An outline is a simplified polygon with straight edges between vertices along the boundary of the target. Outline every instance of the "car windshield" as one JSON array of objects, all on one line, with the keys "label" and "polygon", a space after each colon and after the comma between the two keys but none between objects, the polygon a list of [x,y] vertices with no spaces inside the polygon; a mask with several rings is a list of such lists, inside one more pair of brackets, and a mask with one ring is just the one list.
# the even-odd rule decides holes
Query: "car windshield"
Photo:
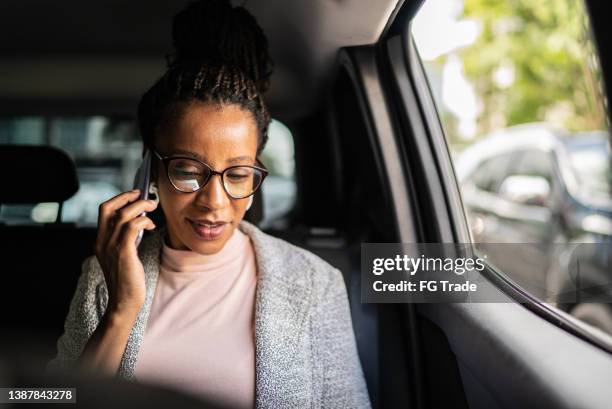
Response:
[{"label": "car windshield", "polygon": [[603,133],[595,133],[590,135],[576,138],[568,144],[571,165],[578,178],[579,184],[586,198],[608,201],[612,199],[611,189],[612,179],[612,171],[611,162],[612,158],[607,134]]}]

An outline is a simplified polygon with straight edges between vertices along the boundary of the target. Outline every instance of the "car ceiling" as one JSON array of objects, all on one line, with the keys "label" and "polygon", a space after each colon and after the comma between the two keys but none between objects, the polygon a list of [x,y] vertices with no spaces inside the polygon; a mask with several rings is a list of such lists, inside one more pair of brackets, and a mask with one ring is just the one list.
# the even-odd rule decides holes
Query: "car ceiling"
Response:
[{"label": "car ceiling", "polygon": [[[0,5],[0,115],[32,113],[27,111],[60,112],[66,107],[75,112],[93,110],[100,114],[111,113],[132,114],[140,96],[165,69],[165,56],[171,49],[171,17],[189,1],[129,1],[109,0],[93,2],[76,1],[4,0]],[[337,51],[340,47],[374,43],[378,39],[400,0],[239,0],[232,3],[244,6],[252,11],[266,32],[275,64],[275,71],[267,98],[273,115],[289,121],[308,112],[321,94],[332,72]]]}]

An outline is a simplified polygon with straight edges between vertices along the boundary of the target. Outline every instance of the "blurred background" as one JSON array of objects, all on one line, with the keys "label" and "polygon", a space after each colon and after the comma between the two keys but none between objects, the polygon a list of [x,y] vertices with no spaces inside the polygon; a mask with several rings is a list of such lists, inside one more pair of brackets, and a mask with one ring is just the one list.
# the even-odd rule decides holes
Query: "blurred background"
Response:
[{"label": "blurred background", "polygon": [[[97,225],[98,205],[121,192],[132,189],[136,171],[141,162],[142,146],[136,121],[132,118],[96,116],[85,117],[37,116],[18,116],[0,119],[0,144],[53,146],[69,154],[76,165],[79,182],[79,191],[62,205],[61,221],[74,223],[81,227]],[[266,218],[261,222],[265,228],[276,224],[282,225],[283,218],[294,205],[296,193],[294,170],[294,153],[293,138],[288,128],[275,119],[269,127],[269,140],[260,158],[271,172],[263,186],[264,212]],[[31,224],[50,223],[55,221],[59,210],[59,203],[40,203],[36,204],[3,204],[0,208],[0,223],[10,224]]]},{"label": "blurred background", "polygon": [[[596,48],[590,30],[589,17],[582,2],[569,0],[511,1],[467,0],[431,0],[424,3],[411,28],[452,154],[473,239],[496,267],[533,296],[559,307],[603,331],[612,334],[612,277],[610,244],[612,240],[612,180],[609,123],[606,113],[607,105]],[[492,243],[528,243],[532,245],[500,246]]]}]

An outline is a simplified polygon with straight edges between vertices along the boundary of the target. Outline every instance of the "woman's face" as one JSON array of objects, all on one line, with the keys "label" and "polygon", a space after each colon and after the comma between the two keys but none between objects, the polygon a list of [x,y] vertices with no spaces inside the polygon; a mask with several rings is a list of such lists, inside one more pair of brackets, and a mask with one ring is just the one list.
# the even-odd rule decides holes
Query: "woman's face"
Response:
[{"label": "woman's face", "polygon": [[[222,105],[203,103],[193,103],[184,108],[182,112],[166,132],[158,136],[155,147],[161,156],[191,156],[200,160],[219,172],[232,165],[255,165],[256,158],[258,133],[256,123],[251,113],[236,105]],[[184,193],[175,189],[168,179],[163,163],[157,159],[157,179],[160,203],[165,216],[170,247],[181,250],[190,250],[203,254],[213,254],[221,250],[244,216],[249,199],[233,199],[225,193],[220,175],[213,175],[205,186],[198,191],[191,193]],[[215,229],[198,226],[194,221],[222,222],[223,226],[220,233]]]}]

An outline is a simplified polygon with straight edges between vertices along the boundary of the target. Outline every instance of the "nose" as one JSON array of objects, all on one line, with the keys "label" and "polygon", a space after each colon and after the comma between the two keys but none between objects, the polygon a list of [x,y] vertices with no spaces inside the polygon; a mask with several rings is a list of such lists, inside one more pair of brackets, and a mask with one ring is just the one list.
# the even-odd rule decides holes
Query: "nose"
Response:
[{"label": "nose", "polygon": [[230,199],[225,190],[222,184],[222,180],[221,175],[216,174],[212,175],[207,184],[196,193],[196,204],[213,210],[221,209],[227,205]]}]

